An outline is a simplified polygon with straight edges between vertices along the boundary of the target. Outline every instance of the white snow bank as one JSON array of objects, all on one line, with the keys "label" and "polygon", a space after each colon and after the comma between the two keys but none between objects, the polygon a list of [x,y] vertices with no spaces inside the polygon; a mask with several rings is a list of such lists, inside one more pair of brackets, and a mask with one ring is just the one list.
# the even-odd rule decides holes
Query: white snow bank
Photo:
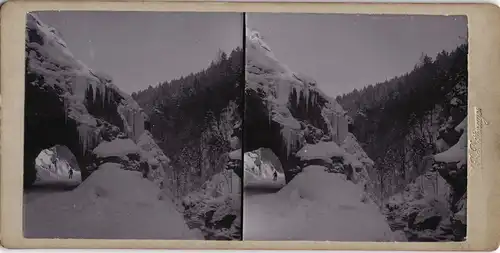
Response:
[{"label": "white snow bank", "polygon": [[[329,161],[333,157],[342,157],[345,164],[349,164],[355,168],[364,168],[365,163],[368,165],[373,163],[364,152],[360,147],[356,147],[352,142],[356,140],[351,138],[341,147],[334,142],[320,142],[316,144],[307,144],[295,155],[304,161],[318,159]],[[347,152],[343,147],[346,146],[352,153]]]},{"label": "white snow bank", "polygon": [[242,154],[241,156],[242,150],[240,149],[236,149],[238,150],[234,150],[229,153],[229,158],[235,160],[241,160],[242,158]]},{"label": "white snow bank", "polygon": [[140,151],[137,145],[130,139],[116,139],[109,142],[105,141],[99,144],[92,152],[101,158],[108,157],[122,157],[128,154],[139,154]]},{"label": "white snow bank", "polygon": [[333,157],[344,157],[347,153],[334,142],[320,142],[316,144],[307,144],[295,155],[302,160],[323,159],[329,159]]},{"label": "white snow bank", "polygon": [[460,167],[463,165],[467,164],[467,131],[464,131],[459,140],[456,144],[447,150],[441,153],[434,155],[434,157],[435,161],[439,162],[448,163],[457,163],[457,166]]},{"label": "white snow bank", "polygon": [[341,147],[345,149],[346,152],[354,156],[357,160],[363,164],[374,166],[374,163],[372,159],[370,159],[363,149],[359,144],[357,139],[356,138],[352,133],[348,133],[348,134],[345,139],[341,146]]},{"label": "white snow bank", "polygon": [[24,236],[34,238],[73,238],[112,239],[203,239],[199,233],[189,230],[182,217],[175,209],[171,200],[158,200],[160,189],[148,180],[142,178],[139,172],[126,171],[121,169],[119,164],[105,163],[77,188],[72,191],[56,193],[41,197],[25,204]]},{"label": "white snow bank", "polygon": [[343,175],[325,172],[325,167],[319,166],[309,166],[278,192],[273,194],[245,196],[245,204],[243,234],[245,240],[313,240],[352,241],[392,241],[396,239],[396,235],[391,231],[384,217],[375,204],[361,202],[363,190],[353,183],[346,181]]},{"label": "white snow bank", "polygon": [[[295,191],[303,199],[307,199],[313,201],[321,201],[327,203],[331,203],[355,205],[361,204],[360,199],[363,193],[362,189],[354,184],[346,180],[345,176],[334,173],[325,172],[326,167],[313,165],[304,168],[302,173],[298,174],[288,185],[281,190],[279,194],[285,194],[287,197]],[[343,189],[346,191],[333,191],[333,189]]]},{"label": "white snow bank", "polygon": [[[144,156],[148,156],[150,164],[155,163],[166,164],[170,162],[170,159],[165,155],[161,149],[157,144],[153,138],[152,134],[148,131],[144,131],[137,141],[137,145],[144,151]],[[154,161],[152,160],[156,160],[156,162]]]}]

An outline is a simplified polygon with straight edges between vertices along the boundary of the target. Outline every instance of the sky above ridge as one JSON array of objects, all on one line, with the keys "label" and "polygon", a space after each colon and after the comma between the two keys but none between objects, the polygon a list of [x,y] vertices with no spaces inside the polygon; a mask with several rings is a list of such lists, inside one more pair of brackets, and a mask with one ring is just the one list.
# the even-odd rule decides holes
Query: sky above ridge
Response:
[{"label": "sky above ridge", "polygon": [[373,84],[411,71],[423,53],[433,57],[443,50],[450,51],[467,40],[467,20],[465,16],[425,16],[367,15],[327,14],[290,14],[252,13],[247,15],[247,26],[258,31],[269,46],[279,61],[287,65],[294,71],[299,72],[314,78],[325,93],[333,97]]},{"label": "sky above ridge", "polygon": [[229,53],[234,48],[243,46],[243,15],[239,13],[188,13],[142,12],[78,11],[49,11],[36,13],[43,23],[53,27],[61,33],[71,52],[80,60],[93,70],[103,72],[111,76],[118,87],[128,93],[145,89],[150,85],[154,86],[163,81],[168,81],[207,68],[212,60],[216,58],[219,49]]}]

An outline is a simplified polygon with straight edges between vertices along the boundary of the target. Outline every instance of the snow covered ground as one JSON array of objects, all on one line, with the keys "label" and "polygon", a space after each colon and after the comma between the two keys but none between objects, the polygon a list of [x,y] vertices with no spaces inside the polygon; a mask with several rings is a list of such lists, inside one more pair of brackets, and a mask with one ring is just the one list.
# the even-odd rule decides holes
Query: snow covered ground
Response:
[{"label": "snow covered ground", "polygon": [[92,152],[99,157],[121,157],[125,156],[129,154],[139,154],[139,149],[137,145],[130,139],[114,139],[113,141],[107,142],[105,141],[99,144]]},{"label": "snow covered ground", "polygon": [[325,172],[325,168],[320,166],[310,166],[305,168],[303,172],[296,176],[291,182],[276,193],[250,194],[245,194],[243,236],[245,240],[321,240],[344,241],[393,241],[398,240],[398,236],[391,231],[384,217],[379,210],[377,206],[369,201],[362,202],[363,194],[361,187],[346,180],[344,175]]},{"label": "snow covered ground", "polygon": [[103,165],[78,187],[71,191],[52,193],[25,202],[24,209],[25,220],[24,225],[24,236],[31,238],[71,238],[128,239],[204,239],[200,232],[189,230],[182,216],[175,208],[170,199],[159,200],[160,189],[150,181],[143,178],[139,172],[121,170],[119,164],[107,163]]}]

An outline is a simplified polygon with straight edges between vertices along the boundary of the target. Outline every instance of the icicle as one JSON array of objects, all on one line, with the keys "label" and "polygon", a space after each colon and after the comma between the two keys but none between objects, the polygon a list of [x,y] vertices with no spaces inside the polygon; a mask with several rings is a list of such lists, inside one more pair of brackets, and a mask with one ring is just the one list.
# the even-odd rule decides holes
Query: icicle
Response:
[{"label": "icicle", "polygon": [[94,103],[94,102],[97,98],[96,97],[97,93],[96,95],[97,90],[97,86],[95,87],[94,88],[92,84],[88,84],[92,87],[93,95],[93,99],[95,100],[91,102]]},{"label": "icicle", "polygon": [[313,101],[312,102],[313,106],[315,106],[316,108],[317,104],[317,99],[318,95],[319,94],[315,93],[313,95]]},{"label": "icicle", "polygon": [[106,93],[106,88],[105,85],[103,91],[101,91],[102,107],[104,108],[105,103],[106,99],[107,91]]},{"label": "icicle", "polygon": [[113,93],[111,92],[107,92],[107,97],[106,97],[108,105],[109,104],[110,104],[112,100]]},{"label": "icicle", "polygon": [[310,111],[309,110],[309,89],[305,88],[307,89],[304,89],[304,97],[306,104],[306,112]]},{"label": "icicle", "polygon": [[135,116],[135,112],[132,112],[134,116],[133,115],[132,128],[132,136],[135,140],[136,132],[136,123]]},{"label": "icicle", "polygon": [[63,97],[64,101],[64,107],[65,113],[64,111],[65,117],[65,124],[67,124],[68,114],[68,103],[65,97]]},{"label": "icicle", "polygon": [[77,126],[77,130],[79,135],[79,143],[82,148],[82,155],[86,154],[85,153],[85,151],[84,151],[86,148],[85,142],[82,134],[81,126],[79,126],[78,128]]},{"label": "icicle", "polygon": [[281,130],[281,134],[282,138],[285,143],[285,147],[287,155],[287,157],[290,156],[292,149],[294,149],[298,139],[292,128],[291,128],[288,126],[284,125],[282,129]]},{"label": "icicle", "polygon": [[89,126],[85,125],[81,125],[77,127],[77,128],[79,135],[80,144],[82,148],[82,155],[85,155],[86,150],[93,144],[95,137],[92,130]]},{"label": "icicle", "polygon": [[271,102],[267,101],[266,100],[266,104],[268,112],[268,125],[271,125],[272,118],[273,114],[272,116],[273,111]]},{"label": "icicle", "polygon": [[293,87],[294,92],[295,90],[296,98],[296,104],[294,106],[298,107],[299,105],[301,94],[301,90],[297,90],[297,88],[295,87]]}]

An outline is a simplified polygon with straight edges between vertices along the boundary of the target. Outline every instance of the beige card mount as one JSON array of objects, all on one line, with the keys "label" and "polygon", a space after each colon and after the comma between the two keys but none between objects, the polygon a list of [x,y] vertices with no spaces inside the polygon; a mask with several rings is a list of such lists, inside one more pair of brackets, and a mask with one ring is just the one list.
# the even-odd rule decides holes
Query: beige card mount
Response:
[{"label": "beige card mount", "polygon": [[1,5],[1,127],[0,228],[2,245],[7,248],[153,248],[188,249],[447,250],[492,251],[498,247],[498,202],[499,126],[500,34],[500,11],[494,4],[257,3],[201,1],[12,1]]}]

